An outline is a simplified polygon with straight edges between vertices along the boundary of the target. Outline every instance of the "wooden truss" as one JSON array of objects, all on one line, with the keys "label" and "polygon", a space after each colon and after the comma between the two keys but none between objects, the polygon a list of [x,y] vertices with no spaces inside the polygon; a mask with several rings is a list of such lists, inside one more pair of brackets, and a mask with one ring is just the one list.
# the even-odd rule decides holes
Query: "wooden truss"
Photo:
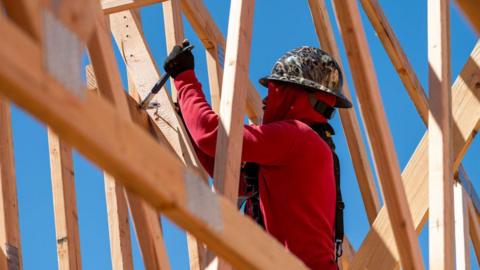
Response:
[{"label": "wooden truss", "polygon": [[[129,221],[134,223],[146,269],[169,269],[159,214],[167,216],[187,232],[191,269],[306,269],[305,265],[249,219],[240,214],[235,205],[238,187],[243,119],[245,113],[253,123],[260,123],[262,116],[260,97],[248,77],[248,73],[254,0],[232,0],[227,40],[222,34],[201,0],[2,0],[0,16],[0,94],[0,240],[1,246],[0,269],[21,269],[22,265],[9,104],[14,102],[48,126],[59,269],[81,269],[81,263],[72,159],[72,146],[104,170],[112,262],[113,269],[133,269]],[[383,107],[378,84],[356,1],[333,0],[334,10],[347,53],[353,79],[385,203],[382,208],[367,155],[367,149],[362,139],[358,117],[353,110],[341,110],[340,115],[371,229],[356,253],[347,240],[340,264],[342,269],[424,269],[417,237],[429,217],[430,223],[430,268],[437,269],[469,268],[468,243],[471,238],[478,260],[480,256],[480,202],[461,162],[480,125],[480,41],[476,45],[460,74],[450,87],[448,0],[428,0],[429,44],[429,99],[423,89],[377,0],[359,0],[377,33],[428,131],[419,143],[406,168],[401,173]],[[138,8],[163,1],[167,50],[183,40],[182,13],[188,19],[205,47],[212,105],[219,114],[222,126],[218,135],[215,173],[216,193],[212,192],[182,122],[174,109],[176,91],[162,90],[155,99],[162,109],[139,110],[138,101],[147,95],[151,87],[161,76],[143,35]],[[342,64],[324,0],[307,0],[321,47],[329,52]],[[480,19],[475,11],[480,4],[478,0],[457,0],[458,4],[476,31],[480,33]],[[111,34],[122,53],[128,70],[128,93],[123,89],[111,41]],[[82,50],[86,46],[92,63],[86,68],[88,89],[81,79],[79,66]],[[343,92],[350,98],[350,91],[346,85]]]}]

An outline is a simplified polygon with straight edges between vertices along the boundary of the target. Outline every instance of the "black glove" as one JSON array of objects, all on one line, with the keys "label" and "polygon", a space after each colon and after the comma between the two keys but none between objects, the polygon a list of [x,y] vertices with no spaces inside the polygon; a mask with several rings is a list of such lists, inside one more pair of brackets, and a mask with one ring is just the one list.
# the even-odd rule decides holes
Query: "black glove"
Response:
[{"label": "black glove", "polygon": [[194,69],[194,57],[190,50],[182,51],[183,47],[176,45],[166,59],[164,63],[164,70],[169,73],[171,77],[175,78],[176,76],[184,71]]}]

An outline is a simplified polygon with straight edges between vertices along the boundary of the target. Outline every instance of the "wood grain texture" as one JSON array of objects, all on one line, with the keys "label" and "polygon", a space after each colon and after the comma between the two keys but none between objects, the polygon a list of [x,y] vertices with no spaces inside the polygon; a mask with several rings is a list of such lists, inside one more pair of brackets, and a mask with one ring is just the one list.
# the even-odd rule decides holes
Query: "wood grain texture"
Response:
[{"label": "wood grain texture", "polygon": [[400,170],[393,142],[383,106],[373,64],[362,24],[356,1],[347,1],[335,0],[335,9],[348,57],[359,101],[373,154],[389,217],[402,264],[405,269],[424,269],[423,263],[419,245],[413,224],[412,215],[408,208],[407,195],[401,180]]},{"label": "wood grain texture", "polygon": [[76,201],[73,160],[71,147],[59,139],[57,135],[48,128],[48,136],[50,159],[52,190],[54,206],[55,226],[57,245],[57,249],[58,265],[59,269],[72,270],[81,270],[80,242],[78,224],[78,215]]},{"label": "wood grain texture", "polygon": [[19,225],[18,201],[17,197],[13,142],[11,120],[11,114],[9,100],[0,97],[0,251],[0,269],[22,269],[22,260],[21,239]]},{"label": "wood grain texture", "polygon": [[[378,193],[375,184],[375,180],[370,166],[365,144],[362,137],[360,129],[359,122],[354,109],[339,109],[342,125],[347,141],[354,169],[356,174],[367,216],[369,223],[373,223],[381,207]],[[342,61],[333,33],[329,17],[324,0],[309,0],[309,4],[317,35],[319,39],[322,48],[333,56],[339,64],[342,69]],[[352,100],[349,88],[346,82],[342,89],[345,96],[350,100]]]},{"label": "wood grain texture", "polygon": [[429,158],[428,166],[429,174],[429,255],[430,269],[453,269],[455,262],[454,258],[455,248],[453,201],[453,180],[451,144],[451,117],[450,64],[450,16],[449,0],[428,0],[428,50],[429,76],[429,105],[428,136],[429,144],[428,148]]},{"label": "wood grain texture", "polygon": [[[452,87],[453,137],[453,151],[454,163],[453,170],[457,169],[480,126],[480,41],[478,41]],[[353,260],[351,269],[398,269],[399,258],[390,226],[386,209],[382,208]],[[426,132],[402,173],[403,182],[407,192],[407,198],[417,233],[419,234],[427,220],[428,206],[428,135]]]},{"label": "wood grain texture", "polygon": [[[0,17],[0,35],[6,38],[0,41],[0,56],[5,64],[0,66],[0,82],[4,87],[0,88],[0,92],[40,120],[46,123],[65,141],[95,163],[110,173],[131,191],[138,194],[153,206],[156,210],[160,210],[173,221],[203,241],[216,253],[237,268],[260,269],[306,269],[303,263],[292,255],[248,218],[241,215],[233,205],[221,196],[210,193],[205,196],[218,202],[220,216],[222,221],[222,230],[210,226],[195,213],[190,211],[188,206],[184,180],[185,173],[191,177],[199,177],[193,169],[187,168],[166,148],[162,146],[136,124],[124,118],[112,105],[93,93],[87,92],[83,100],[76,97],[44,72],[40,46],[34,42],[14,25]],[[130,162],[135,159],[141,162]]]}]

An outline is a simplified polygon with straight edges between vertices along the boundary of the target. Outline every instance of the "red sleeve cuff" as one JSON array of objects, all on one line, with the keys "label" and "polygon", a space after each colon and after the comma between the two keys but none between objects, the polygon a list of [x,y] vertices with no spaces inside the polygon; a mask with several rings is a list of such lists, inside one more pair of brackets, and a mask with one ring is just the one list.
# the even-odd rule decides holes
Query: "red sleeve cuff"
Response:
[{"label": "red sleeve cuff", "polygon": [[195,73],[193,69],[191,69],[182,72],[176,76],[175,80],[174,78],[174,83],[179,92],[185,84],[189,84],[197,82],[197,79]]}]

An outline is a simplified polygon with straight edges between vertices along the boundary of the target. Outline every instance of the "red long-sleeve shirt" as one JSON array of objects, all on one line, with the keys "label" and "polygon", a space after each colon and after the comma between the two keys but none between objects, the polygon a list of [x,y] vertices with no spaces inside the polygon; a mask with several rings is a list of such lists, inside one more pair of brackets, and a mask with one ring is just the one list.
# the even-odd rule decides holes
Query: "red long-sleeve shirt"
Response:
[{"label": "red long-sleeve shirt", "polygon": [[[242,161],[260,163],[259,183],[260,201],[266,229],[272,235],[289,250],[306,263],[312,269],[334,270],[337,265],[333,263],[334,253],[334,228],[336,192],[332,153],[329,147],[307,124],[326,121],[323,117],[314,111],[309,104],[307,93],[296,89],[289,89],[293,86],[270,83],[263,125],[244,125],[243,136]],[[212,175],[219,118],[212,110],[192,69],[182,73],[176,77],[175,84],[178,90],[179,103],[185,123],[198,150],[199,157],[207,170]],[[326,97],[320,97],[331,103],[334,102]]]}]

